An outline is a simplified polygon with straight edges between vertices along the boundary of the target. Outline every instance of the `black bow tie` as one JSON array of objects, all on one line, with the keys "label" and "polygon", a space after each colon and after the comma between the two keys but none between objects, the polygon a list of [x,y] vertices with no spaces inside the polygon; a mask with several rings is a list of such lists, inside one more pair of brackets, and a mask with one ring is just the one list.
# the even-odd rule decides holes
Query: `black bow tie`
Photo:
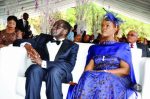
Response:
[{"label": "black bow tie", "polygon": [[57,40],[53,40],[50,42],[55,43],[58,45],[59,45],[61,41]]}]

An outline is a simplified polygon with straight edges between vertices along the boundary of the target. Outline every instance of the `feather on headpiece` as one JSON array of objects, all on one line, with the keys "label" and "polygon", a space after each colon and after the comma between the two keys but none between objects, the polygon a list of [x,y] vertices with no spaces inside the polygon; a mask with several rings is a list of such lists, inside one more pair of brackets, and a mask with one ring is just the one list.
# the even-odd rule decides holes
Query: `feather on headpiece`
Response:
[{"label": "feather on headpiece", "polygon": [[106,14],[104,16],[105,20],[106,18],[107,20],[112,22],[115,23],[116,26],[120,26],[123,22],[121,18],[116,17],[113,13],[108,11],[103,8],[106,12]]}]

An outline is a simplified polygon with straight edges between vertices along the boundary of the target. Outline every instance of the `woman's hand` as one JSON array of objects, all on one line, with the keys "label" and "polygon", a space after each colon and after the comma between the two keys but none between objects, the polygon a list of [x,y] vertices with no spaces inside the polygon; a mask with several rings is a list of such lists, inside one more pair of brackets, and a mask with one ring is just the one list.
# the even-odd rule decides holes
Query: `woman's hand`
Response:
[{"label": "woman's hand", "polygon": [[129,66],[125,61],[121,60],[120,63],[120,68],[109,70],[107,70],[107,72],[120,76],[127,76],[129,74],[130,70]]},{"label": "woman's hand", "polygon": [[85,71],[92,71],[94,67],[94,60],[92,58],[89,63],[85,68]]},{"label": "woman's hand", "polygon": [[18,30],[17,33],[17,39],[22,39],[23,37],[23,32],[20,30]]},{"label": "woman's hand", "polygon": [[0,48],[5,47],[7,45],[1,44],[0,43]]}]

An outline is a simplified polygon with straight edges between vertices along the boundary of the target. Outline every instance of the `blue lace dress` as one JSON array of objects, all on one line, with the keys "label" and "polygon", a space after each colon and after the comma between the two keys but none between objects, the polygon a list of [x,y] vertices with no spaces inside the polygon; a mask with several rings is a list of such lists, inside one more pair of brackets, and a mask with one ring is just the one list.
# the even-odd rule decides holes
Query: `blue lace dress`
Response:
[{"label": "blue lace dress", "polygon": [[[128,45],[124,43],[114,42],[109,42],[102,44],[98,45],[94,45],[90,47],[89,52],[87,58],[87,64],[92,59],[93,59],[95,64],[94,69],[93,71],[84,71],[78,83],[73,89],[69,98],[70,99],[128,99],[128,97],[135,91],[132,91],[131,86],[135,84],[136,83],[133,70],[132,65],[131,59],[130,52]],[[120,61],[122,60],[128,63],[130,67],[130,71],[129,75],[123,77],[119,76],[109,73],[101,71],[99,70],[110,70],[120,68]]]}]

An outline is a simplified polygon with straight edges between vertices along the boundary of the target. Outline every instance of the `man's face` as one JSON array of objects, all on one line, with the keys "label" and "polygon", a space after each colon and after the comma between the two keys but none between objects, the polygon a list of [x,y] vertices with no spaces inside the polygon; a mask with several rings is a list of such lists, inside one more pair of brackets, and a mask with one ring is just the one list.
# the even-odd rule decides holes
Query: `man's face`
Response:
[{"label": "man's face", "polygon": [[130,43],[135,43],[136,42],[138,38],[138,34],[136,32],[132,31],[130,31],[127,35],[127,41]]},{"label": "man's face", "polygon": [[77,34],[74,39],[74,42],[81,42],[81,40],[82,36],[79,34]]},{"label": "man's face", "polygon": [[88,43],[90,40],[90,36],[89,35],[85,35],[84,38],[83,37],[84,42]]},{"label": "man's face", "polygon": [[30,15],[25,14],[24,16],[23,14],[23,19],[26,20],[28,20],[29,16]]},{"label": "man's face", "polygon": [[53,28],[52,26],[51,32],[52,36],[53,36],[57,38],[62,37],[60,36],[64,35],[65,31],[64,33],[65,29],[63,28],[63,24],[54,24]]}]

